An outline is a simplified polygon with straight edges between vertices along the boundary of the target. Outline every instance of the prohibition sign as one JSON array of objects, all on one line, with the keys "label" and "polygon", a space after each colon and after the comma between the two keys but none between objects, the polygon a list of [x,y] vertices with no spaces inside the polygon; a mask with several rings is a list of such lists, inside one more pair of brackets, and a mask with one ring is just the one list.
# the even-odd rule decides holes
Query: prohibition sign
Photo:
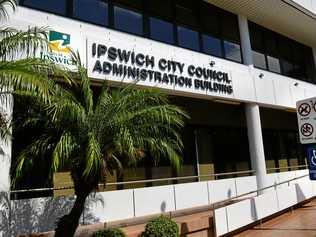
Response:
[{"label": "prohibition sign", "polygon": [[306,137],[308,137],[312,135],[314,131],[314,129],[312,125],[308,123],[306,123],[302,125],[301,128],[301,134]]},{"label": "prohibition sign", "polygon": [[311,106],[307,103],[303,103],[299,106],[298,111],[298,112],[301,116],[305,117],[309,115],[311,111]]}]

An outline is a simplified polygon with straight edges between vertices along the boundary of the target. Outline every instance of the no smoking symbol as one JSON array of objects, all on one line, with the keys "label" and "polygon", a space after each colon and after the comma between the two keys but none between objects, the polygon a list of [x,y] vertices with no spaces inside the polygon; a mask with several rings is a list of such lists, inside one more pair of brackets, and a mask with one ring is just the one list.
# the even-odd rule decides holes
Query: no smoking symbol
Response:
[{"label": "no smoking symbol", "polygon": [[308,137],[312,135],[314,130],[313,126],[311,124],[307,123],[306,123],[302,125],[301,128],[301,134],[306,137]]},{"label": "no smoking symbol", "polygon": [[311,111],[311,106],[307,103],[303,103],[299,106],[298,111],[298,113],[302,116],[304,117],[309,115]]}]

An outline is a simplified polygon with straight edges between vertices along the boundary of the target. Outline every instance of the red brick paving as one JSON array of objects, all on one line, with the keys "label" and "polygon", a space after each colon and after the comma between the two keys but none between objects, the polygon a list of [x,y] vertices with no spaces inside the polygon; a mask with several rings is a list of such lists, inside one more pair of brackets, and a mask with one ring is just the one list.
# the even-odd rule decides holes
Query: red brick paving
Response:
[{"label": "red brick paving", "polygon": [[291,212],[288,212],[253,228],[245,231],[234,236],[239,237],[316,237],[316,199],[311,202],[306,204],[302,207]]}]

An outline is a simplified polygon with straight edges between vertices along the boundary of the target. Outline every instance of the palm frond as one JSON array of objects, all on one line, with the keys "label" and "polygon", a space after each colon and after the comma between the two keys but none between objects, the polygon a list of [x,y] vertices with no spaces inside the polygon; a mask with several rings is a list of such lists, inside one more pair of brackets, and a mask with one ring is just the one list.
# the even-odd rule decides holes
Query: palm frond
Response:
[{"label": "palm frond", "polygon": [[11,28],[7,28],[1,31],[1,34],[5,36],[0,42],[0,59],[4,61],[5,60],[11,60],[23,58],[34,57],[36,53],[42,50],[48,51],[48,43],[47,36],[48,28],[44,27],[32,27],[25,31],[19,31]]},{"label": "palm frond", "polygon": [[7,20],[9,16],[8,11],[8,7],[12,9],[14,11],[16,10],[17,2],[17,0],[0,0],[0,20]]}]

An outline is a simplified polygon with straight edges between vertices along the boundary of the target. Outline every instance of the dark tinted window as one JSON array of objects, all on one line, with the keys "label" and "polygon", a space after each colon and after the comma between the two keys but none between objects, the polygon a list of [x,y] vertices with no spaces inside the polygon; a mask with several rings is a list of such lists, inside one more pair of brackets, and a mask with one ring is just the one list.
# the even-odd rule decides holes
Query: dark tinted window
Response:
[{"label": "dark tinted window", "polygon": [[187,26],[194,27],[194,28],[198,26],[198,22],[196,9],[195,5],[193,1],[183,0],[176,0],[176,22],[179,24],[185,25]]},{"label": "dark tinted window", "polygon": [[143,34],[143,23],[142,18],[143,18],[141,14],[134,11],[115,6],[114,9],[114,27],[117,29],[136,34],[140,35]]},{"label": "dark tinted window", "polygon": [[149,15],[153,16],[157,16],[166,19],[171,20],[173,16],[173,8],[172,1],[164,1],[162,5],[162,3],[161,0],[146,0],[145,2],[147,10]]},{"label": "dark tinted window", "polygon": [[229,13],[222,11],[221,14],[221,23],[222,36],[226,39],[230,41],[239,42],[239,28],[238,23],[237,16],[230,13]]},{"label": "dark tinted window", "polygon": [[203,1],[202,3],[201,1],[200,11],[201,27],[202,27],[204,32],[214,35],[218,36],[220,33],[220,22],[218,10],[217,8]]},{"label": "dark tinted window", "polygon": [[314,61],[312,51],[312,49],[302,44],[256,24],[249,21],[249,26],[252,50],[253,50],[253,56],[254,66],[274,72],[299,79],[310,81],[314,80]]},{"label": "dark tinted window", "polygon": [[265,56],[263,53],[253,50],[252,52],[253,58],[254,66],[259,67],[257,68],[267,69],[266,61]]},{"label": "dark tinted window", "polygon": [[66,0],[24,0],[23,3],[26,6],[28,6],[36,9],[43,10],[59,14],[65,15],[66,13]]},{"label": "dark tinted window", "polygon": [[199,39],[198,34],[197,32],[185,27],[182,27],[178,26],[178,40],[179,46],[180,46],[194,50],[199,50]]},{"label": "dark tinted window", "polygon": [[141,11],[143,7],[142,4],[142,0],[112,0],[115,4],[120,6],[129,8],[135,10]]},{"label": "dark tinted window", "polygon": [[214,37],[207,35],[202,35],[202,41],[203,51],[204,53],[216,56],[221,57],[223,56],[221,42],[221,40],[215,37]]},{"label": "dark tinted window", "polygon": [[240,62],[242,61],[241,56],[241,49],[240,45],[232,42],[226,41],[224,41],[225,58],[238,62]]},{"label": "dark tinted window", "polygon": [[275,72],[277,73],[281,73],[280,61],[279,59],[272,56],[267,55],[267,62],[269,71]]},{"label": "dark tinted window", "polygon": [[74,0],[73,6],[74,8],[73,13],[74,17],[82,20],[101,25],[108,25],[108,3],[103,0]]},{"label": "dark tinted window", "polygon": [[169,22],[162,20],[156,18],[150,17],[149,21],[150,27],[150,38],[168,43],[173,44],[174,42],[174,37],[173,24],[172,24]]}]

